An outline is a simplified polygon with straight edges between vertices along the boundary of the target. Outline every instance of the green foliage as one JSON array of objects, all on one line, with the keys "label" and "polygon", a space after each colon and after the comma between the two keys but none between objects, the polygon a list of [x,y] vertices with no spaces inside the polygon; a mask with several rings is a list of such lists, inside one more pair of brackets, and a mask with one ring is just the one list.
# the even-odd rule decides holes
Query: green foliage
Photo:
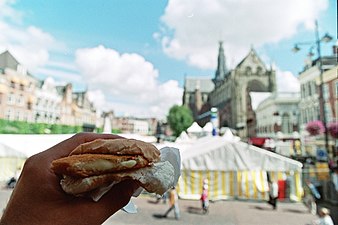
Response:
[{"label": "green foliage", "polygon": [[48,133],[53,134],[70,134],[75,133],[82,132],[82,127],[80,126],[72,126],[55,124],[33,123],[29,123],[21,121],[11,121],[0,119],[0,133],[5,134],[44,134]]},{"label": "green foliage", "polygon": [[184,106],[181,106],[175,105],[170,108],[168,117],[167,115],[167,120],[170,127],[174,133],[174,134],[177,138],[181,133],[183,131],[190,127],[193,122],[193,116],[191,111],[188,107]]},{"label": "green foliage", "polygon": [[120,129],[114,128],[112,129],[112,133],[117,134],[118,134],[122,133]]}]

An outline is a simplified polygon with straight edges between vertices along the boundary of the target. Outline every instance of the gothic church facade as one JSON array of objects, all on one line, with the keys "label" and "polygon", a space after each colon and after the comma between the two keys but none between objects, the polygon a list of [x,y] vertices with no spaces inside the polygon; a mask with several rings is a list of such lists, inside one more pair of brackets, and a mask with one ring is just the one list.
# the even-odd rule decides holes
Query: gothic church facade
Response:
[{"label": "gothic church facade", "polygon": [[[246,137],[255,136],[256,122],[255,114],[252,108],[250,94],[250,92],[276,92],[276,79],[275,72],[271,67],[269,68],[264,63],[252,47],[249,52],[239,64],[233,70],[228,70],[226,66],[226,60],[222,43],[220,41],[218,57],[218,63],[214,78],[212,80],[214,87],[208,94],[207,102],[205,101],[194,99],[195,102],[203,102],[203,105],[199,107],[200,111],[196,113],[196,105],[192,106],[191,102],[185,101],[184,104],[190,107],[195,113],[195,120],[202,126],[209,120],[208,116],[203,116],[208,114],[213,106],[218,109],[218,113],[219,127],[229,127],[236,130],[241,137]],[[183,98],[186,100],[185,95]]]}]

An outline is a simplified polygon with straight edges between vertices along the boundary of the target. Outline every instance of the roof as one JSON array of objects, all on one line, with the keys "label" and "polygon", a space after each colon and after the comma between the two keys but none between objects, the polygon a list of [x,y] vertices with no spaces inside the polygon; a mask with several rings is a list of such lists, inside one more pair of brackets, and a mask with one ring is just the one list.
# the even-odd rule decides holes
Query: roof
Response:
[{"label": "roof", "polygon": [[10,68],[14,70],[17,70],[17,65],[18,67],[19,63],[9,51],[6,51],[0,54],[0,68]]},{"label": "roof", "polygon": [[[0,54],[0,68],[2,69],[9,68],[13,70],[17,71],[18,67],[20,64],[12,54],[7,50],[6,51]],[[34,77],[30,74],[27,70],[27,75],[34,78],[34,79],[38,79]]]},{"label": "roof", "polygon": [[213,83],[211,78],[205,77],[186,77],[185,79],[184,88],[186,92],[194,92],[196,89],[196,87],[199,87],[200,92],[209,93],[214,89],[214,83]]},{"label": "roof", "polygon": [[250,51],[247,56],[242,59],[242,61],[235,67],[238,68],[242,66],[242,64],[243,64],[250,58],[254,58],[257,62],[257,64],[259,64],[265,68],[265,64],[264,63],[260,58],[254,48],[252,47],[250,50]]},{"label": "roof", "polygon": [[197,140],[196,142],[182,152],[182,169],[199,170],[210,170],[233,171],[263,170],[268,171],[301,171],[303,164],[297,161],[272,152],[248,144],[240,141],[229,141],[222,137],[216,136],[207,136]]}]

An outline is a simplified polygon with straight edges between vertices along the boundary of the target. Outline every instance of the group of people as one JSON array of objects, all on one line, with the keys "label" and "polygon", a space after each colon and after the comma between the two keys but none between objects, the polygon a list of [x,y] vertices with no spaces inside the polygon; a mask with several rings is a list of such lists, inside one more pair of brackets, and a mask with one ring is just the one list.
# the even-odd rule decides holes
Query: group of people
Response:
[{"label": "group of people", "polygon": [[[313,215],[317,215],[317,207],[316,200],[320,199],[322,197],[321,196],[319,192],[316,188],[310,181],[306,181],[306,186],[305,190],[308,190],[306,195],[304,199],[305,199],[305,203],[309,210]],[[324,207],[323,207],[318,210],[318,214],[319,218],[312,221],[312,225],[334,225],[333,221],[330,215],[330,210]],[[275,210],[277,209],[278,191],[279,190],[278,183],[273,180],[274,179],[269,179],[269,200],[268,202],[273,208]],[[307,199],[310,199],[308,204]]]},{"label": "group of people", "polygon": [[[165,218],[166,218],[171,211],[174,210],[174,215],[176,220],[179,220],[180,218],[180,211],[178,201],[178,195],[175,187],[173,187],[169,192],[165,194],[169,199],[169,206],[168,210],[164,213],[162,217]],[[201,197],[200,197],[202,208],[201,207],[203,215],[204,214],[208,213],[209,206],[208,189],[208,181],[209,180],[205,179],[203,181]]]}]

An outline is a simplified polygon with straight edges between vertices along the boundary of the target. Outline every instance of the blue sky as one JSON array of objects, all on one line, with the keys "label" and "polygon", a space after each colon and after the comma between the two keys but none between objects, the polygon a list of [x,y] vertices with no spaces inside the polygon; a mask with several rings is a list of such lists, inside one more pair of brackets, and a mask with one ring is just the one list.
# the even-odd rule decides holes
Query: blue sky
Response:
[{"label": "blue sky", "polygon": [[[279,91],[298,91],[297,75],[302,69],[309,46],[305,46],[301,52],[294,54],[290,50],[296,42],[314,41],[314,20],[318,19],[320,35],[328,32],[337,40],[337,0],[241,0],[237,1],[227,0],[171,0],[167,1],[133,0],[100,0],[96,1],[84,0],[61,0],[55,1],[33,0],[0,0],[0,45],[0,51],[9,50],[32,74],[41,79],[51,76],[58,83],[72,82],[76,90],[83,90],[87,88],[98,107],[104,110],[114,110],[117,114],[164,117],[172,105],[181,103],[183,90],[184,76],[204,76],[213,77],[215,73],[219,40],[223,40],[228,68],[233,68],[249,52],[250,46],[254,47],[266,64],[272,64],[276,70]],[[322,47],[323,55],[329,55],[334,41]]]}]

